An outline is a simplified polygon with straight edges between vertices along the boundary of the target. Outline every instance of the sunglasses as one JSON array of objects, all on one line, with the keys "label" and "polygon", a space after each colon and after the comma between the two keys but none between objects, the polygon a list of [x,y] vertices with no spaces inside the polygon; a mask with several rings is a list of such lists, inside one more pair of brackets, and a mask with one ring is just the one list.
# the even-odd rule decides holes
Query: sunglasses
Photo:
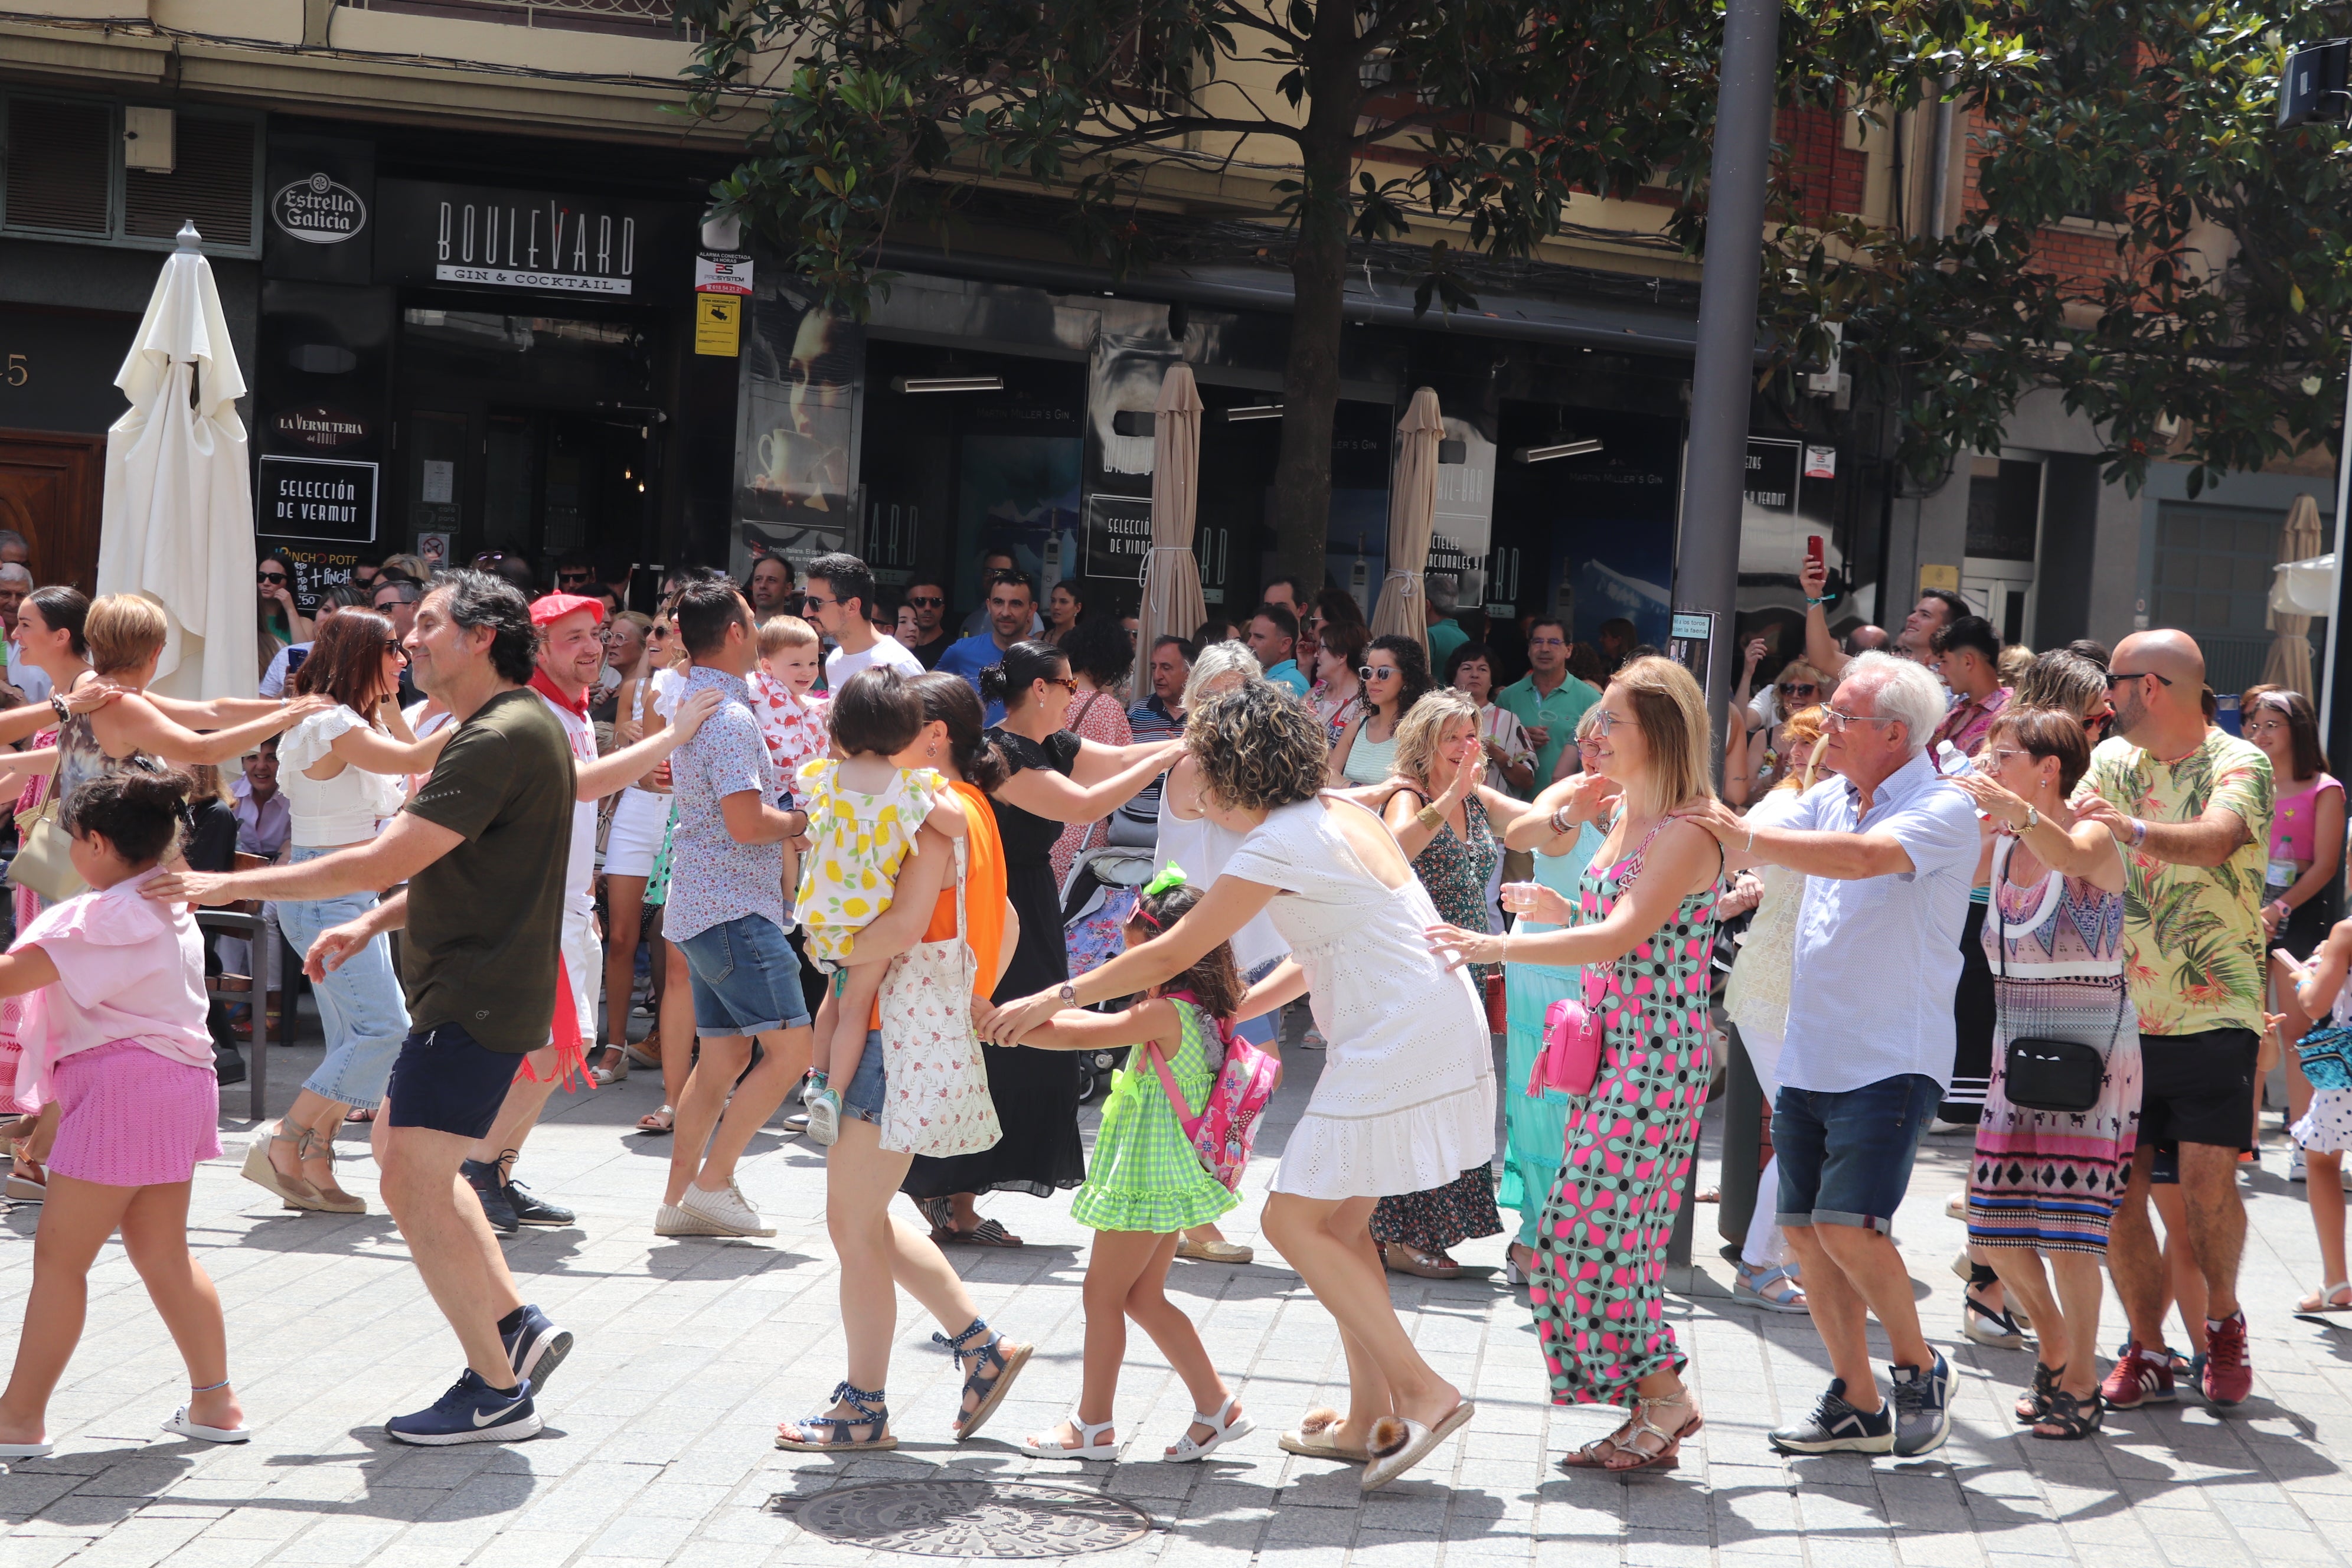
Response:
[{"label": "sunglasses", "polygon": [[1401,673],[1396,667],[1367,666],[1359,667],[1357,673],[1360,679],[1368,682],[1378,679],[1395,678]]},{"label": "sunglasses", "polygon": [[2150,671],[2130,673],[2110,672],[2107,678],[2107,684],[2110,689],[2121,683],[2151,677],[2168,689],[2175,683],[2171,679]]},{"label": "sunglasses", "polygon": [[471,563],[477,566],[495,564],[507,559],[506,553],[499,552],[482,552],[473,556]]},{"label": "sunglasses", "polygon": [[258,582],[278,585],[284,584],[289,580],[288,574],[282,573],[258,572],[257,578]]},{"label": "sunglasses", "polygon": [[1783,685],[1779,689],[1786,696],[1813,696],[1819,692],[1818,685],[1811,683],[1791,683]]},{"label": "sunglasses", "polygon": [[656,625],[648,630],[646,634],[647,639],[667,637],[671,635],[671,628],[665,626]]},{"label": "sunglasses", "polygon": [[908,606],[919,608],[931,608],[943,607],[946,602],[943,596],[910,595],[906,602]]},{"label": "sunglasses", "polygon": [[837,597],[829,599],[823,595],[813,594],[803,595],[803,604],[808,610],[819,609],[829,603],[837,605],[846,602]]},{"label": "sunglasses", "polygon": [[558,572],[557,580],[560,584],[566,586],[576,586],[584,584],[591,580],[592,574],[587,572]]},{"label": "sunglasses", "polygon": [[1076,690],[1077,683],[1074,677],[1065,677],[1061,678],[1038,678],[1041,683],[1058,686],[1072,693]]}]

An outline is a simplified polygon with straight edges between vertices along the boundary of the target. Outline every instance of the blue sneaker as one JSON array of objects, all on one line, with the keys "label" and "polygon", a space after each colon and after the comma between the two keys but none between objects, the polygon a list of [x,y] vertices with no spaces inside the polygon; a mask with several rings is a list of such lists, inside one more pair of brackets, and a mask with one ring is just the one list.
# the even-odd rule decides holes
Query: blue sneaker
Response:
[{"label": "blue sneaker", "polygon": [[1908,1366],[1890,1367],[1893,1405],[1895,1415],[1893,1453],[1901,1458],[1916,1457],[1939,1447],[1948,1439],[1952,1423],[1949,1401],[1955,1379],[1946,1358],[1938,1352],[1929,1369]]},{"label": "blue sneaker", "polygon": [[573,1334],[555,1326],[535,1304],[523,1307],[523,1321],[516,1332],[501,1335],[518,1382],[527,1381],[533,1394],[543,1392],[550,1378],[569,1354],[573,1345]]},{"label": "blue sneaker", "polygon": [[440,1400],[425,1410],[386,1421],[385,1433],[395,1441],[419,1446],[447,1446],[473,1442],[509,1442],[536,1436],[543,1426],[532,1405],[530,1385],[526,1382],[509,1394],[493,1390],[469,1367]]}]

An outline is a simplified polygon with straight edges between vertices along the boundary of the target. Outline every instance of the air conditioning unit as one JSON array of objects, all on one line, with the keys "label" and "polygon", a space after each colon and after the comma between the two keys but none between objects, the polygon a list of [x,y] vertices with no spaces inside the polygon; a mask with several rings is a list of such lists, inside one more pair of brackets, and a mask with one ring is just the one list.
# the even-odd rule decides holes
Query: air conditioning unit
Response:
[{"label": "air conditioning unit", "polygon": [[125,169],[166,175],[174,172],[174,112],[167,108],[126,106],[123,111],[123,158]]}]

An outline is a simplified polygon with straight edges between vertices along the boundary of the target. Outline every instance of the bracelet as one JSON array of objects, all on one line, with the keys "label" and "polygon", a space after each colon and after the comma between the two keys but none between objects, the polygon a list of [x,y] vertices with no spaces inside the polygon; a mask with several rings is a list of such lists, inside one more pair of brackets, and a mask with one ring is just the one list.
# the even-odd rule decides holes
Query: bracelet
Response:
[{"label": "bracelet", "polygon": [[2132,828],[2131,845],[2135,847],[2143,845],[2146,839],[2148,826],[2144,819],[2134,817],[2129,819]]},{"label": "bracelet", "polygon": [[1422,807],[1416,814],[1415,821],[1425,829],[1434,831],[1444,823],[1444,815],[1433,803]]},{"label": "bracelet", "polygon": [[1564,807],[1558,807],[1549,815],[1549,824],[1556,837],[1563,837],[1570,833],[1570,826],[1563,821]]},{"label": "bracelet", "polygon": [[1755,837],[1755,830],[1752,826],[1748,828],[1747,842],[1743,849],[1743,854],[1752,854],[1754,850]]},{"label": "bracelet", "polygon": [[48,700],[54,713],[61,723],[68,721],[71,716],[65,699],[62,695],[53,693]]},{"label": "bracelet", "polygon": [[1820,606],[1826,605],[1833,602],[1834,596],[1828,595],[1818,597],[1807,596],[1806,602],[1809,606]]}]

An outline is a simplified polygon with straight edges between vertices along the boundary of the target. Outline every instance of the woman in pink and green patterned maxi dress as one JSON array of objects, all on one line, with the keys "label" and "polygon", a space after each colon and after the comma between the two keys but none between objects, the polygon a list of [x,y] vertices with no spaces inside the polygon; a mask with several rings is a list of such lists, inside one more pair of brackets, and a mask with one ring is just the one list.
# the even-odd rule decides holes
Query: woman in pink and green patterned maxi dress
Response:
[{"label": "woman in pink and green patterned maxi dress", "polygon": [[1630,1405],[1624,1425],[1563,1458],[1564,1470],[1675,1468],[1680,1442],[1701,1428],[1702,1415],[1680,1373],[1686,1360],[1664,1316],[1665,1252],[1694,1154],[1713,1061],[1707,1011],[1707,971],[1723,879],[1722,855],[1710,836],[1676,815],[1712,797],[1704,695],[1683,667],[1654,657],[1633,662],[1613,679],[1600,708],[1594,770],[1622,785],[1623,808],[1580,879],[1575,904],[1531,883],[1506,888],[1507,905],[1529,917],[1570,929],[1493,939],[1451,927],[1433,929],[1433,942],[1465,961],[1583,965],[1602,1026],[1602,1052],[1594,1088],[1570,1109],[1559,1175],[1538,1224],[1537,1258],[1529,1289],[1553,1403]]}]

